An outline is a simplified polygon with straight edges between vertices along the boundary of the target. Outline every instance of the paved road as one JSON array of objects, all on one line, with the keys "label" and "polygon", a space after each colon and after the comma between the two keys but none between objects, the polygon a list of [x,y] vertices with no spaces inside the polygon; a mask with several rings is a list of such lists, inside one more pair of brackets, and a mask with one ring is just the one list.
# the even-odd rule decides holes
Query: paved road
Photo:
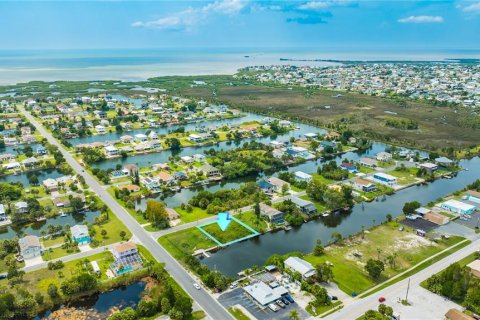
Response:
[{"label": "paved road", "polygon": [[76,253],[74,254],[51,260],[40,263],[22,268],[23,271],[28,272],[36,271],[37,270],[47,268],[49,262],[55,262],[60,260],[64,262],[64,263],[75,260],[89,257],[90,256],[95,254],[100,253],[106,250],[110,250],[115,244],[110,245],[94,248],[88,251]]},{"label": "paved road", "polygon": [[196,290],[192,284],[195,280],[164,248],[160,246],[152,236],[114,199],[110,195],[91,175],[87,173],[81,165],[64,148],[35,118],[22,107],[18,108],[31,123],[35,126],[42,136],[46,138],[50,144],[57,146],[70,166],[80,175],[84,177],[86,183],[104,202],[126,226],[132,233],[151,253],[157,260],[164,263],[166,269],[170,274],[193,299],[197,303],[198,303],[211,318],[221,320],[234,318],[204,289]]},{"label": "paved road", "polygon": [[[401,309],[401,320],[423,320],[428,313],[424,310],[425,306],[417,302],[431,293],[419,287],[420,283],[432,275],[441,271],[446,268],[451,264],[459,260],[480,249],[480,238],[470,244],[436,263],[422,270],[410,277],[410,287],[411,293],[408,300],[412,302],[412,306],[405,308],[399,306],[396,302],[400,298],[404,300],[408,285],[408,278],[394,284],[382,290],[367,297],[355,299],[355,301],[329,316],[324,319],[356,319],[362,315],[367,311],[371,309],[377,310],[379,304],[378,299],[381,296],[386,298],[386,303],[391,306],[396,310]],[[448,302],[439,305],[436,311],[440,314],[444,315],[451,306]],[[432,299],[438,299],[432,296]]]}]

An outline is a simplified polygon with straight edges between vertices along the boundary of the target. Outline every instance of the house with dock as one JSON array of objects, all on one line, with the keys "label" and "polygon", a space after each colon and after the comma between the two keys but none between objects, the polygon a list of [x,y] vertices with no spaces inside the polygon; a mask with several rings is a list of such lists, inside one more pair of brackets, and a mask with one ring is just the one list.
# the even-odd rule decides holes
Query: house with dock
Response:
[{"label": "house with dock", "polygon": [[20,241],[19,242],[20,253],[24,259],[30,259],[41,255],[42,249],[40,242],[38,237],[33,235],[28,235],[18,240]]},{"label": "house with dock", "polygon": [[373,178],[376,182],[389,186],[393,186],[397,184],[397,178],[391,175],[381,172],[377,172],[373,174]]},{"label": "house with dock", "polygon": [[315,206],[312,202],[293,196],[292,195],[291,200],[303,213],[309,215],[313,214],[317,212],[317,210]]},{"label": "house with dock", "polygon": [[260,203],[260,211],[262,216],[266,216],[269,220],[271,223],[280,224],[284,223],[284,213],[266,204],[262,203]]},{"label": "house with dock", "polygon": [[89,234],[88,227],[85,225],[76,225],[70,228],[70,229],[72,237],[72,240],[76,242],[80,245],[85,245],[90,243],[91,242],[91,238]]}]

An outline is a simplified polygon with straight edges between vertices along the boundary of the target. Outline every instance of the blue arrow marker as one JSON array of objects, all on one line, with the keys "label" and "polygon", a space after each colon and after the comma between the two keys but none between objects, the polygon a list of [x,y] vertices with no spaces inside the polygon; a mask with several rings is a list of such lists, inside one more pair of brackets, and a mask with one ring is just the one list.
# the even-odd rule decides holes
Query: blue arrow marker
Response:
[{"label": "blue arrow marker", "polygon": [[222,231],[225,231],[231,222],[232,221],[229,216],[229,213],[220,213],[218,214],[217,223]]}]

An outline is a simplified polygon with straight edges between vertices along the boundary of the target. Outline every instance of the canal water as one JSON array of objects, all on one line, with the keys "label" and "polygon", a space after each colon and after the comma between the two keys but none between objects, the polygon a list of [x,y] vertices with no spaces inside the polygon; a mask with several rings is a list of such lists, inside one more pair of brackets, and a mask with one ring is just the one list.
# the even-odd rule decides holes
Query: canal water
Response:
[{"label": "canal water", "polygon": [[55,179],[65,175],[57,170],[55,169],[47,169],[45,170],[40,170],[28,172],[24,172],[17,175],[10,175],[0,176],[0,182],[9,182],[7,183],[21,182],[25,188],[26,187],[30,186],[29,177],[33,175],[37,175],[38,180],[40,184],[45,180],[49,178]]},{"label": "canal water", "polygon": [[[146,282],[140,281],[127,286],[123,286],[107,292],[90,296],[70,303],[65,307],[86,310],[90,310],[95,313],[90,318],[101,319],[107,319],[113,309],[117,309],[122,310],[128,307],[136,308],[141,299],[141,298],[146,286]],[[46,319],[53,311],[61,309],[65,306],[60,306],[52,310],[49,310],[36,317],[35,320]]]},{"label": "canal water", "polygon": [[461,160],[460,165],[468,170],[460,172],[455,179],[440,179],[426,185],[416,186],[399,191],[393,195],[386,198],[384,202],[373,202],[362,205],[355,205],[350,212],[336,214],[310,222],[286,232],[282,230],[274,233],[268,233],[260,236],[231,246],[212,254],[210,258],[203,259],[202,263],[229,276],[233,277],[243,269],[256,265],[263,265],[268,257],[274,254],[284,254],[295,251],[308,253],[312,251],[318,238],[325,244],[331,241],[332,232],[339,232],[345,237],[360,232],[363,226],[367,228],[385,221],[386,214],[390,214],[395,217],[401,215],[404,203],[416,200],[424,204],[434,201],[464,187],[468,184],[473,182],[480,177],[480,158],[476,157],[470,160]]},{"label": "canal water", "polygon": [[64,217],[58,216],[53,217],[55,218],[50,218],[44,221],[31,223],[20,225],[12,225],[0,227],[0,240],[7,239],[11,239],[17,237],[22,237],[25,235],[32,235],[41,236],[41,232],[47,229],[49,225],[60,225],[64,226],[68,224],[68,225],[73,226],[77,224],[93,223],[96,217],[100,216],[100,211],[85,211],[87,212],[75,214],[73,213]]}]

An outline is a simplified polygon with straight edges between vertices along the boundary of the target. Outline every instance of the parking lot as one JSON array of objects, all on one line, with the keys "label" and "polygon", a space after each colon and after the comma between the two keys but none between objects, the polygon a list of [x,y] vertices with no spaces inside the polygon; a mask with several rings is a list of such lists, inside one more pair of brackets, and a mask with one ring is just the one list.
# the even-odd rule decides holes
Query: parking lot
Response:
[{"label": "parking lot", "polygon": [[413,229],[420,229],[426,232],[427,232],[434,229],[434,228],[438,227],[438,225],[429,221],[425,220],[421,218],[417,218],[416,220],[412,220],[406,219],[400,221],[400,223]]},{"label": "parking lot", "polygon": [[474,214],[470,214],[471,218],[466,220],[463,220],[459,218],[454,221],[457,223],[463,225],[470,228],[475,229],[477,226],[480,227],[480,214],[478,213],[472,213]]},{"label": "parking lot", "polygon": [[267,319],[265,320],[276,319],[289,320],[289,314],[294,307],[298,312],[301,319],[306,319],[311,316],[296,303],[287,305],[284,309],[280,308],[277,312],[274,312],[267,307],[261,308],[251,297],[246,294],[242,288],[237,288],[233,290],[225,293],[220,296],[218,300],[226,309],[237,304],[241,305],[251,313],[255,317],[260,320]]}]

